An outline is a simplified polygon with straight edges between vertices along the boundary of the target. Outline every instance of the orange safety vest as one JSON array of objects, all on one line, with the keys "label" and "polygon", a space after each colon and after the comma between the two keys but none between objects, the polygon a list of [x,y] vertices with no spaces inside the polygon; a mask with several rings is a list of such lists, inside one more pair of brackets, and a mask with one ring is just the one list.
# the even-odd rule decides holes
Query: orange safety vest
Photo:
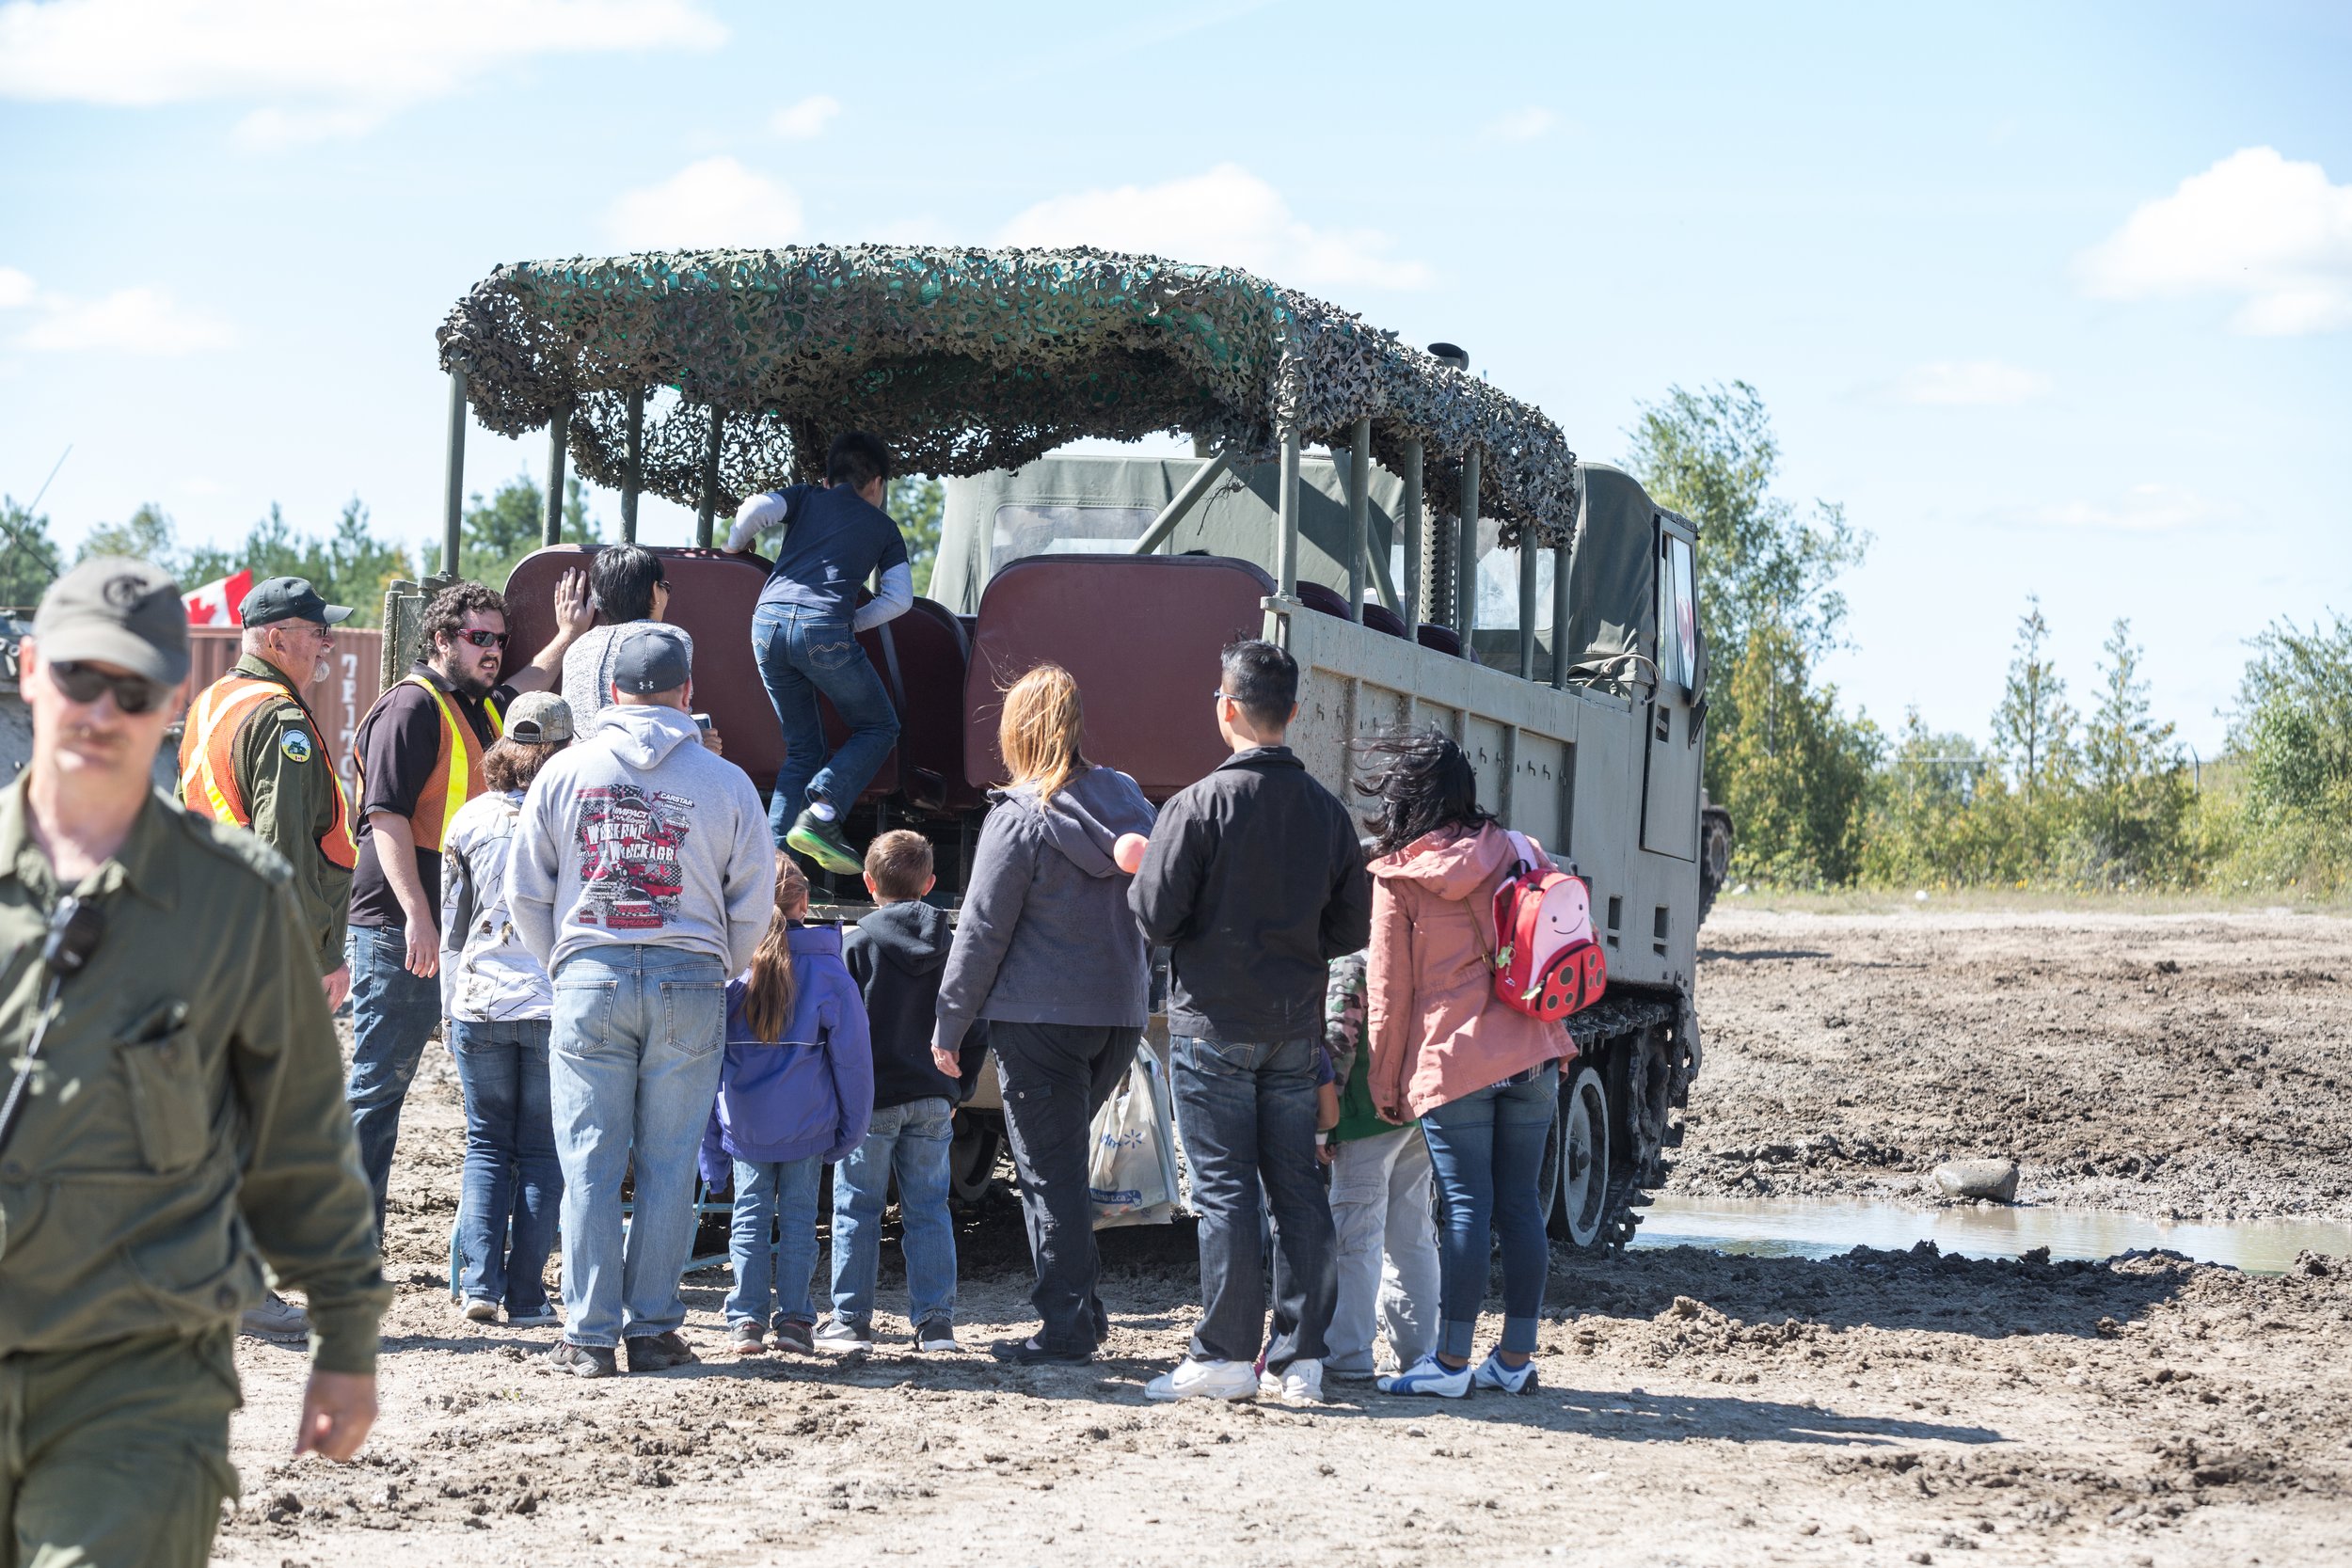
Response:
[{"label": "orange safety vest", "polygon": [[[249,828],[251,814],[235,771],[235,747],[247,720],[278,700],[296,700],[286,687],[262,677],[231,672],[200,692],[184,725],[180,752],[180,797],[188,809],[207,811],[220,822]],[[334,820],[317,841],[320,853],[331,863],[346,871],[356,866],[357,849],[350,824],[347,802],[340,779],[335,778],[320,736],[314,755],[329,774],[335,806]],[[314,735],[318,725],[304,708]]]},{"label": "orange safety vest", "polygon": [[[421,674],[410,673],[399,684],[414,684],[429,693],[441,719],[442,741],[433,772],[420,794],[413,814],[408,819],[416,847],[438,853],[444,848],[451,823],[463,804],[485,791],[483,759],[485,749],[473,729],[437,685]],[[503,734],[502,717],[495,704],[484,703],[495,736]],[[356,745],[352,755],[356,768],[364,770],[363,760]],[[363,770],[360,787],[365,798]]]}]

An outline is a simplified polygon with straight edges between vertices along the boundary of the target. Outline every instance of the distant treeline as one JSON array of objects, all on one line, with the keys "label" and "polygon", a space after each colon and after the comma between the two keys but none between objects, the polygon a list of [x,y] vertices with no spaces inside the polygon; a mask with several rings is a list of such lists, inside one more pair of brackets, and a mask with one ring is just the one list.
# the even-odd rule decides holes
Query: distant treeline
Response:
[{"label": "distant treeline", "polygon": [[2252,640],[2222,756],[2197,760],[2154,716],[2128,621],[2114,623],[2080,712],[2048,650],[2050,631],[2037,598],[2026,600],[2000,703],[1989,719],[1987,741],[1928,730],[1914,711],[1892,736],[1864,715],[1848,715],[1815,668],[1840,642],[1846,607],[1835,582],[1870,543],[1830,503],[1803,515],[1769,490],[1780,453],[1755,388],[1737,383],[1692,393],[1678,388],[1641,412],[1630,465],[1658,500],[1701,523],[1702,617],[1713,655],[1706,776],[1710,795],[1735,820],[1734,879],[1775,885],[2261,889],[2330,895],[2352,879],[2352,621],[2307,630],[2281,621]]}]

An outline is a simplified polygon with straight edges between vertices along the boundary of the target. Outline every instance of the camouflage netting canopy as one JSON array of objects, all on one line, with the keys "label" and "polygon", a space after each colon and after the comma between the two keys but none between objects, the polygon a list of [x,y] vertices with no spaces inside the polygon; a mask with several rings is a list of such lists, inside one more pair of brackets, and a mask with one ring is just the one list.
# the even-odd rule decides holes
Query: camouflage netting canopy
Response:
[{"label": "camouflage netting canopy", "polygon": [[1356,419],[1371,418],[1375,460],[1400,470],[1407,440],[1423,442],[1431,509],[1454,512],[1464,452],[1481,452],[1480,513],[1499,520],[1507,545],[1531,527],[1544,545],[1564,543],[1575,518],[1575,458],[1557,427],[1538,411],[1328,305],[1237,270],[1106,252],[866,245],[664,253],[503,265],[457,302],[438,332],[443,368],[466,372],[468,398],[484,426],[510,437],[543,426],[567,407],[569,454],[583,477],[618,489],[628,481],[631,399],[644,392],[642,489],[699,507],[714,409],[724,420],[714,498],[723,513],[755,491],[818,477],[834,434],[861,427],[886,438],[908,472],[961,475],[1019,466],[1075,438],[1131,439],[1160,432],[1190,433],[1241,463],[1269,459],[1286,433],[1343,447]]}]

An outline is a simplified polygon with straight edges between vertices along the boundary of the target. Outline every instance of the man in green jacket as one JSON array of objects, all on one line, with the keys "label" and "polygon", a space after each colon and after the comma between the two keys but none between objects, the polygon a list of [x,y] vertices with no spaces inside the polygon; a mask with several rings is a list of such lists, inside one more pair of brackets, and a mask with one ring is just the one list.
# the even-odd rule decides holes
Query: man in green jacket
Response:
[{"label": "man in green jacket", "polygon": [[[334,752],[301,692],[331,674],[332,627],[352,616],[350,608],[327,604],[306,578],[289,576],[268,578],[251,588],[242,604],[242,656],[234,667],[194,699],[181,742],[179,797],[188,810],[230,825],[247,827],[287,863],[303,928],[315,936],[328,1008],[339,1007],[350,986],[343,950],[356,854],[347,800],[336,771]],[[310,1332],[304,1313],[273,1291],[240,1322],[243,1333],[277,1340],[300,1339]]]},{"label": "man in green jacket", "polygon": [[32,762],[0,795],[0,1064],[15,1064],[0,1132],[0,1563],[202,1564],[234,1474],[228,1463],[228,1415],[238,1404],[233,1324],[262,1295],[264,1264],[309,1293],[313,1363],[294,1446],[341,1461],[356,1452],[374,1419],[377,1324],[387,1303],[368,1185],[359,1174],[318,965],[318,936],[303,926],[281,858],[249,835],[185,813],[151,788],[151,771],[166,725],[186,694],[186,627],[176,584],[146,562],[97,557],[52,586],[21,649],[22,690],[34,725]]}]

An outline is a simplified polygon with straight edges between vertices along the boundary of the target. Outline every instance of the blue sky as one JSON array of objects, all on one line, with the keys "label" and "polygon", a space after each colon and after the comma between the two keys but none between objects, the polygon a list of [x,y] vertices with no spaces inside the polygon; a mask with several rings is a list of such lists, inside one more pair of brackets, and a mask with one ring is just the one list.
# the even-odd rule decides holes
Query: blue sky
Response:
[{"label": "blue sky", "polygon": [[[793,8],[689,0],[417,0],[392,7],[258,0],[7,0],[0,4],[0,489],[25,499],[72,444],[42,507],[65,540],[156,500],[190,540],[232,541],[275,499],[300,528],[323,530],[355,493],[387,531],[420,539],[437,529],[445,403],[432,331],[452,300],[501,261],[692,243],[1081,240],[1250,266],[1421,341],[1455,340],[1499,385],[1543,406],[1586,457],[1617,457],[1639,404],[1670,387],[1743,377],[1769,400],[1785,449],[1784,493],[1840,500],[1876,543],[1849,582],[1851,642],[1829,673],[1883,724],[1915,703],[1935,726],[1983,735],[2026,595],[2038,592],[2082,704],[2109,622],[2131,617],[2162,714],[2210,756],[2250,637],[2271,619],[2351,608],[2352,512],[2342,479],[2352,401],[2352,11],[2317,6],[1751,7],[1206,6],[1120,19],[1103,6]],[[476,435],[469,479],[484,488],[545,456]],[[689,520],[648,505],[646,536],[684,540]]]}]

